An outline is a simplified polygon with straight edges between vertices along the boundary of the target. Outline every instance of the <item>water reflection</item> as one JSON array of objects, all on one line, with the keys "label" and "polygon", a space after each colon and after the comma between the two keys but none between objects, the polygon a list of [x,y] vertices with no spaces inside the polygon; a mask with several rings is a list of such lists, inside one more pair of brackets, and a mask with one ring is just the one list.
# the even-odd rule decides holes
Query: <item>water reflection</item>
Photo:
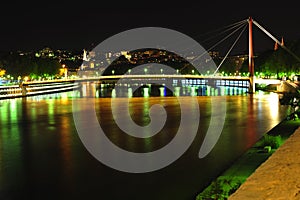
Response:
[{"label": "water reflection", "polygon": [[[107,199],[134,199],[138,196],[144,199],[193,199],[198,192],[215,177],[219,174],[266,132],[272,128],[284,118],[289,111],[287,106],[280,106],[276,93],[259,93],[252,95],[247,94],[243,88],[206,87],[188,88],[181,87],[177,90],[180,95],[185,94],[184,103],[188,106],[190,95],[197,91],[200,113],[200,120],[198,133],[192,145],[183,156],[171,165],[159,171],[145,174],[129,174],[116,171],[105,166],[91,156],[82,144],[77,134],[72,113],[82,111],[80,107],[74,111],[72,107],[72,99],[85,104],[86,99],[96,94],[96,83],[85,86],[86,92],[81,91],[35,96],[22,99],[0,100],[0,111],[0,199],[40,199],[45,197],[55,199],[90,199],[94,198]],[[98,120],[108,137],[113,142],[120,147],[135,152],[148,152],[162,147],[172,140],[177,131],[181,114],[176,95],[169,96],[169,90],[157,86],[157,92],[149,91],[150,97],[137,97],[129,99],[129,112],[133,120],[140,125],[146,125],[150,122],[149,110],[152,105],[159,104],[165,108],[168,117],[165,126],[159,133],[152,137],[143,139],[131,137],[125,134],[116,126],[111,109],[111,98],[95,98],[95,104]],[[219,141],[210,154],[202,160],[197,157],[201,145],[210,121],[211,109],[211,98],[222,99],[220,95],[226,95],[226,105],[227,110],[225,124]],[[114,98],[118,102],[125,101],[127,98]],[[89,93],[88,86],[94,93]],[[101,96],[101,88],[97,92]],[[158,94],[153,98],[151,94]],[[206,94],[202,96],[198,94]]]},{"label": "water reflection", "polygon": [[[176,86],[169,88],[167,86],[161,85],[150,84],[142,85],[144,84],[139,85],[137,89],[136,89],[130,85],[125,85],[119,84],[121,85],[107,84],[101,84],[92,90],[96,90],[96,97],[113,97],[111,98],[120,97],[129,97],[127,98],[136,97],[155,97],[162,96],[160,97],[173,96],[219,96],[246,95],[248,91],[248,88],[239,87],[217,86],[202,85],[198,85]],[[84,87],[81,89],[85,90],[88,88]],[[82,92],[85,97],[86,92]]]}]

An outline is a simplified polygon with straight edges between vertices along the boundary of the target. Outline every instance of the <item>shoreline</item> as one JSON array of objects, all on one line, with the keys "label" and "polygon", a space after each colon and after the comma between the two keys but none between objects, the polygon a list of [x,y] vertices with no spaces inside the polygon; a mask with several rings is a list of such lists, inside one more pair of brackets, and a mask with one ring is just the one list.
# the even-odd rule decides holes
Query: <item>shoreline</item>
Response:
[{"label": "shoreline", "polygon": [[[286,118],[266,133],[251,147],[247,151],[234,161],[230,167],[223,172],[216,178],[206,187],[200,192],[196,196],[196,200],[222,199],[226,199],[238,189],[254,171],[272,155],[280,146],[284,144],[287,139],[293,134],[300,125],[300,119],[296,118],[295,120],[291,119],[290,120],[288,115]],[[266,138],[270,138],[268,137],[275,139],[273,140],[278,140],[278,145],[274,148],[269,147],[266,142]]]}]

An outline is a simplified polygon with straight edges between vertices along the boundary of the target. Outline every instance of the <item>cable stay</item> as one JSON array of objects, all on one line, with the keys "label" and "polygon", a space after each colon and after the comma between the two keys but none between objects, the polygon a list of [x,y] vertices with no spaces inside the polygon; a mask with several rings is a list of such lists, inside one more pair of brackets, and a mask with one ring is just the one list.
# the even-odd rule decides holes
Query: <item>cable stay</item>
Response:
[{"label": "cable stay", "polygon": [[206,32],[207,33],[200,34],[197,36],[195,36],[195,38],[207,35],[210,35],[221,30],[226,29],[224,30],[231,29],[233,28],[231,27],[235,27],[245,23],[246,21],[247,23],[247,19],[246,19],[244,20],[243,20],[233,23],[229,25],[224,26],[220,28]]},{"label": "cable stay", "polygon": [[[210,37],[205,39],[201,41],[200,40],[201,44],[202,44],[219,36],[226,33],[227,32],[228,32],[233,29],[241,26],[246,23],[247,23],[247,19],[245,20],[244,20],[237,22],[234,23],[218,29],[202,34],[199,35],[194,37],[194,39],[199,39],[199,37],[214,33],[216,33],[218,31],[222,30],[223,31],[211,36]],[[193,48],[196,44],[183,50],[183,52],[189,51],[188,50]],[[223,29],[224,29],[226,30],[223,30]]]},{"label": "cable stay", "polygon": [[243,25],[248,22],[246,21],[248,20],[244,20],[238,23],[234,23],[236,24],[233,26],[231,26],[223,31],[204,40],[200,42],[202,43],[206,42],[214,38],[216,38],[216,37],[221,35],[233,29]]},{"label": "cable stay", "polygon": [[193,62],[194,62],[200,58],[205,54],[210,51],[210,50],[214,48],[223,42],[239,30],[245,26],[245,24],[244,24],[242,25],[241,25],[235,30],[222,39],[218,42],[206,50],[208,52],[205,52],[202,54],[198,56],[194,59],[193,60],[191,63],[193,64]]},{"label": "cable stay", "polygon": [[222,60],[221,62],[213,74],[214,75],[216,74],[223,63],[228,56],[229,54],[232,50],[236,44],[238,40],[239,40],[241,36],[244,32],[247,26],[247,24],[245,24],[243,29],[240,33],[237,38],[234,42],[233,44],[225,56]]},{"label": "cable stay", "polygon": [[253,19],[253,24],[254,24],[268,36],[274,41],[278,44],[285,50],[289,53],[300,62],[300,58],[289,49],[277,39],[269,32],[264,28],[257,22],[254,20]]},{"label": "cable stay", "polygon": [[[200,58],[212,49],[214,48],[223,42],[235,33],[242,28],[246,26],[245,21],[246,20],[243,20],[243,24],[241,24],[233,31],[222,39],[208,49],[204,52],[195,58],[190,62],[191,64],[195,65],[194,62]],[[180,69],[180,71],[187,67],[189,65],[186,65]]]}]

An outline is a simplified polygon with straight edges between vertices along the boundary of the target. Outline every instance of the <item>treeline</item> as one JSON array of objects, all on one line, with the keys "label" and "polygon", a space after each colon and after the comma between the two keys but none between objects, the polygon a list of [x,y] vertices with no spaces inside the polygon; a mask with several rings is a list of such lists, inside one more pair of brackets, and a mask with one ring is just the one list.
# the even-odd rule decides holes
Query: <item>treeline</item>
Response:
[{"label": "treeline", "polygon": [[[296,41],[289,42],[285,44],[286,49],[283,48],[278,45],[279,46],[277,50],[269,50],[262,53],[258,55],[257,56],[254,60],[255,70],[255,72],[259,73],[263,73],[266,76],[278,76],[276,77],[280,78],[283,76],[289,76],[293,74],[299,74],[300,72],[300,40],[296,40]],[[241,71],[246,72],[248,72],[248,61],[242,65]]]},{"label": "treeline", "polygon": [[296,41],[294,41],[286,44],[287,50],[279,47],[277,50],[273,50],[267,51],[260,55],[255,59],[255,69],[256,71],[266,73],[266,75],[270,75],[275,74],[280,77],[280,73],[283,73],[289,76],[290,75],[294,73],[299,74],[300,72],[300,40]]},{"label": "treeline", "polygon": [[[288,50],[283,48],[278,45],[278,49],[276,50],[271,49],[257,54],[256,53],[254,59],[255,73],[262,74],[266,77],[271,76],[276,76],[279,78],[282,76],[288,76],[292,74],[300,74],[300,39],[295,41],[287,42],[285,45]],[[248,58],[245,59],[243,63],[238,66],[235,59],[230,59],[230,55],[222,64],[219,71],[224,72],[228,74],[241,73],[248,73],[249,69],[248,68]],[[217,66],[222,62],[222,58],[215,58],[214,61]]]},{"label": "treeline", "polygon": [[22,76],[20,77],[29,76],[39,76],[43,77],[48,76],[54,76],[59,74],[59,70],[61,67],[61,65],[58,60],[47,58],[38,58],[34,56],[28,55],[20,55],[17,53],[2,53],[0,57],[0,70],[5,70],[5,74],[8,75],[15,77]]}]

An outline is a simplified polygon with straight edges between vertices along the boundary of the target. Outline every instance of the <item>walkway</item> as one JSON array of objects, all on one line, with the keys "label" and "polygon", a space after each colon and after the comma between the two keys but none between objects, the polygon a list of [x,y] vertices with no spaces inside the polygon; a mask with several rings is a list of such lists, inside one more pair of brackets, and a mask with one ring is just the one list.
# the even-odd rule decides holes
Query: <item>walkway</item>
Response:
[{"label": "walkway", "polygon": [[300,128],[298,128],[285,142],[278,150],[274,153],[258,168],[256,170],[240,187],[236,192],[229,197],[229,200],[289,200],[300,199]]}]

